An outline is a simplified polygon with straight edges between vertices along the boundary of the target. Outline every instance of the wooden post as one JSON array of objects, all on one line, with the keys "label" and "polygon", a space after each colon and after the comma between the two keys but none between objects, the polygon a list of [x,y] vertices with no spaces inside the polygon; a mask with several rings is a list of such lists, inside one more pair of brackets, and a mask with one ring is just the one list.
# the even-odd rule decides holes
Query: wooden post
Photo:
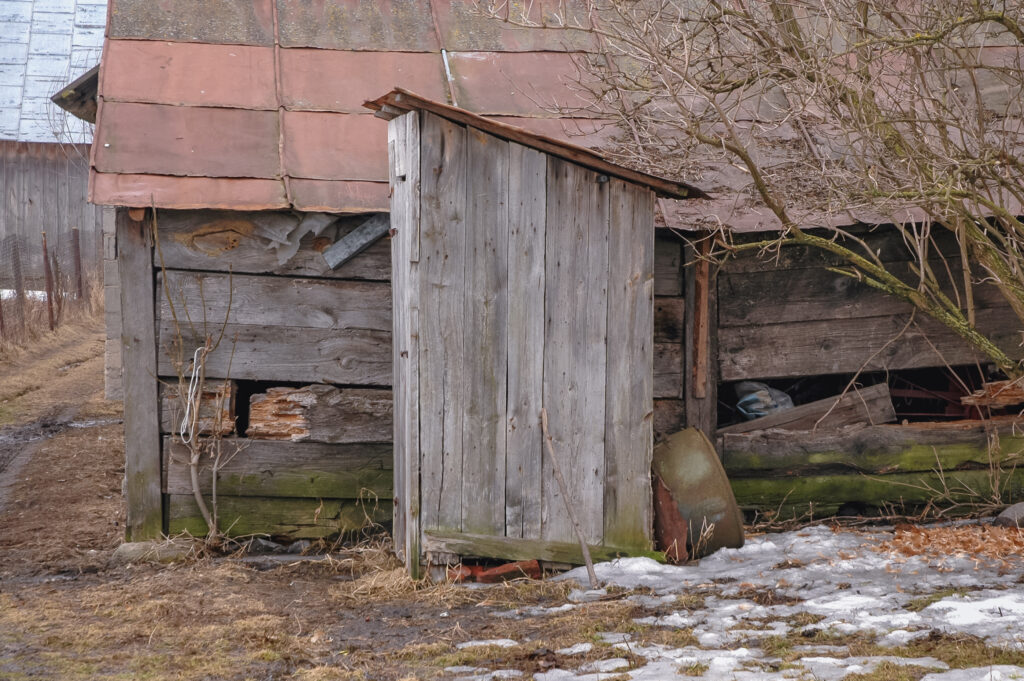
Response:
[{"label": "wooden post", "polygon": [[124,394],[125,468],[127,515],[126,534],[130,541],[158,538],[162,534],[163,526],[161,487],[161,457],[159,427],[159,403],[157,373],[157,348],[155,335],[154,284],[151,235],[147,223],[133,220],[126,209],[118,208],[116,220],[122,320],[122,351]]},{"label": "wooden post", "polygon": [[53,276],[48,253],[46,232],[42,231],[42,250],[48,313],[49,328],[51,332],[55,330],[55,326],[53,300],[54,295]]},{"label": "wooden post", "polygon": [[19,237],[17,233],[12,236],[12,248],[11,252],[13,276],[15,291],[15,302],[19,323],[20,330],[24,332],[26,324],[25,303],[25,290],[22,265],[20,255]]},{"label": "wooden post", "polygon": [[71,227],[72,250],[74,265],[74,272],[76,288],[76,299],[80,301],[83,297],[83,284],[81,254],[79,232],[78,227]]},{"label": "wooden post", "polygon": [[717,422],[717,393],[718,371],[717,344],[717,267],[707,259],[712,243],[710,234],[704,234],[693,244],[686,245],[685,254],[685,331],[684,402],[686,426],[698,428],[714,443]]},{"label": "wooden post", "polygon": [[0,296],[0,341],[4,338],[6,334],[4,316],[3,311],[3,307],[2,296]]}]

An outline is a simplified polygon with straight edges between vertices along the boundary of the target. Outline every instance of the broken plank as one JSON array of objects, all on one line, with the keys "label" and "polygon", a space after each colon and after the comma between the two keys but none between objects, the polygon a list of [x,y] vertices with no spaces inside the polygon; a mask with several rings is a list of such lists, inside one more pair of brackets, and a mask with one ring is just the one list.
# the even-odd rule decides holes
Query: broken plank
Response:
[{"label": "broken plank", "polygon": [[[234,432],[236,420],[235,402],[237,387],[235,381],[209,381],[200,395],[198,419],[196,433],[203,435],[209,435],[216,432],[224,437]],[[180,432],[185,412],[185,404],[181,394],[189,392],[186,379],[186,385],[179,385],[178,379],[169,379],[160,385],[161,421],[161,433]]]},{"label": "broken plank", "polygon": [[992,450],[993,460],[1011,467],[1024,447],[1024,436],[1016,434],[1013,418],[989,421],[981,421],[852,427],[826,432],[802,432],[775,430],[723,435],[718,441],[724,467],[731,479],[742,477],[783,477],[800,475],[809,471],[883,473],[929,471],[934,469],[953,470],[963,467],[988,468],[990,464],[990,446],[999,448]]},{"label": "broken plank", "polygon": [[794,431],[815,430],[830,430],[855,424],[878,425],[895,421],[896,417],[887,383],[882,383],[864,388],[853,388],[842,394],[772,413],[762,417],[718,429],[719,434],[740,433],[770,429],[780,429]]},{"label": "broken plank", "polygon": [[[391,500],[315,499],[219,496],[216,505],[220,529],[229,536],[261,535],[292,540],[327,538],[338,534],[357,531],[373,524],[387,521],[391,514]],[[169,534],[173,535],[187,532],[195,536],[206,536],[207,528],[192,495],[170,494],[168,498]]]},{"label": "broken plank", "polygon": [[[495,558],[512,561],[533,559],[577,565],[583,564],[581,546],[577,543],[539,540],[482,535],[428,532],[424,533],[424,550],[433,553],[439,552],[454,554],[465,557],[476,557]],[[598,545],[588,545],[592,559],[596,562],[611,560],[618,557],[633,556],[645,556],[664,562],[664,554],[659,552],[633,549],[622,549]]]},{"label": "broken plank", "polygon": [[364,222],[323,251],[324,260],[333,271],[351,260],[385,235],[390,230],[390,221],[387,214],[377,214]]},{"label": "broken plank", "polygon": [[249,425],[245,434],[251,438],[329,443],[390,442],[393,437],[393,412],[392,394],[390,390],[357,389],[340,389],[329,385],[317,384],[297,388],[276,387],[252,396],[250,400]]},{"label": "broken plank", "polygon": [[984,384],[981,389],[961,398],[961,402],[966,405],[1002,408],[1024,404],[1024,388],[1019,379],[1011,381],[998,381]]},{"label": "broken plank", "polygon": [[[267,274],[338,279],[391,280],[390,240],[378,240],[348,262],[333,270],[326,263],[322,254],[331,244],[343,238],[367,219],[365,215],[344,217],[321,229],[318,234],[307,232],[300,237],[297,232],[288,240],[289,226],[298,231],[298,223],[291,213],[282,213],[201,210],[197,211],[161,210],[159,214],[159,249],[157,264],[169,269],[232,271],[236,273]],[[271,219],[278,220],[276,230],[266,222]]]},{"label": "broken plank", "polygon": [[[217,493],[222,496],[372,498],[378,498],[386,502],[392,498],[392,449],[390,445],[369,443],[342,445],[261,441],[242,438],[226,438],[220,441],[221,457],[217,478]],[[188,448],[174,438],[164,437],[166,493],[187,495],[192,493]],[[212,458],[204,455],[198,472],[202,494],[210,494],[212,487]]]}]

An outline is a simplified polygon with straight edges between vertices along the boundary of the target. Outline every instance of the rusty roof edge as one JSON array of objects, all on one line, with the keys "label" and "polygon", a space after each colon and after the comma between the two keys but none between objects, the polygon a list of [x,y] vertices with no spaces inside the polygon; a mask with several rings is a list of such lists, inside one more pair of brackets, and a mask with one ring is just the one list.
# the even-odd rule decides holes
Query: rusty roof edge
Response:
[{"label": "rusty roof edge", "polygon": [[608,160],[594,150],[558,140],[442,103],[421,96],[401,88],[396,88],[376,99],[364,102],[364,106],[385,118],[399,115],[413,109],[422,109],[459,123],[471,125],[500,138],[525,144],[555,156],[578,164],[600,173],[645,186],[660,196],[679,199],[710,198],[706,193],[694,186],[623,167]]}]

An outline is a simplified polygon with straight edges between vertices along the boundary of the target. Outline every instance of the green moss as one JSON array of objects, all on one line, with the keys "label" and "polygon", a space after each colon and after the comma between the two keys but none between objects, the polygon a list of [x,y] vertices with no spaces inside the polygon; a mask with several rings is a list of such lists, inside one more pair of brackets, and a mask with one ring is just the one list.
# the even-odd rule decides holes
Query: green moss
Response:
[{"label": "green moss", "polygon": [[930,593],[911,600],[904,606],[904,609],[911,612],[918,612],[939,601],[951,596],[964,596],[969,590],[962,588],[947,588]]}]

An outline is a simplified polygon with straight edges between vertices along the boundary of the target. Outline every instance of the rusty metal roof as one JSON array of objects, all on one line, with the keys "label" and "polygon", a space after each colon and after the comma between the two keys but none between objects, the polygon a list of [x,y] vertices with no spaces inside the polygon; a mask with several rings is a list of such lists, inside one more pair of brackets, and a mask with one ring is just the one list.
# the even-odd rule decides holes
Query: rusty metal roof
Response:
[{"label": "rusty metal roof", "polygon": [[[93,146],[91,200],[100,204],[253,209],[294,208],[340,212],[364,212],[388,209],[386,125],[363,108],[363,102],[397,86],[561,141],[597,147],[616,131],[603,120],[559,117],[558,109],[579,105],[572,88],[579,51],[594,47],[585,33],[517,28],[478,13],[475,0],[197,0],[112,0],[99,79],[96,142]],[[533,0],[531,17],[540,23],[561,21],[567,0]],[[569,11],[581,11],[582,0],[569,0]]]}]

